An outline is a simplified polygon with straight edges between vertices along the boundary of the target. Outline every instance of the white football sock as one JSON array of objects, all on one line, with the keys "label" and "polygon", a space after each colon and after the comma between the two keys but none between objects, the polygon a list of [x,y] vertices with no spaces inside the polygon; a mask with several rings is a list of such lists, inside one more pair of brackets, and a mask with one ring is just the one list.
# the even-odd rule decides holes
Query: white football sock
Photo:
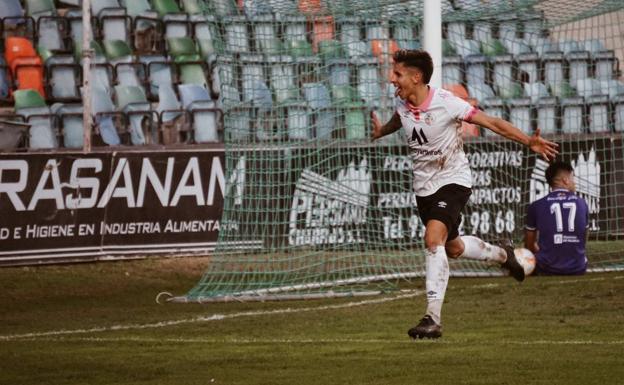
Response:
[{"label": "white football sock", "polygon": [[426,269],[427,310],[426,314],[430,315],[435,322],[439,325],[441,324],[441,311],[449,277],[449,267],[446,252],[444,246],[437,246],[434,253],[425,249]]},{"label": "white football sock", "polygon": [[505,250],[497,246],[493,245],[473,236],[460,236],[464,244],[464,251],[460,256],[460,258],[464,258],[490,262],[503,263],[507,260],[507,255]]}]

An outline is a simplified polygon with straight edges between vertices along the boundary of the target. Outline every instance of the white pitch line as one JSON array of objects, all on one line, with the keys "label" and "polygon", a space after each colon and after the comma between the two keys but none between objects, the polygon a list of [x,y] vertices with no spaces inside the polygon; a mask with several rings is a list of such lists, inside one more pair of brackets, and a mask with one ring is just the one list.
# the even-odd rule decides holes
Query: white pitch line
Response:
[{"label": "white pitch line", "polygon": [[183,324],[214,321],[244,317],[283,314],[298,313],[327,310],[342,309],[367,305],[378,304],[415,297],[424,293],[424,290],[417,290],[410,293],[394,296],[348,303],[315,307],[291,308],[280,309],[265,311],[254,311],[226,314],[216,314],[209,316],[203,316],[187,319],[164,321],[155,323],[143,324],[137,324],[117,325],[106,327],[99,327],[87,329],[62,330],[43,332],[38,332],[0,336],[0,341],[6,341],[18,339],[27,339],[39,337],[57,336],[77,334],[84,334],[111,331],[134,330],[158,328]]},{"label": "white pitch line", "polygon": [[[184,324],[215,321],[244,317],[248,317],[281,314],[301,313],[315,311],[342,309],[361,306],[385,303],[403,299],[417,297],[425,292],[422,290],[415,290],[411,292],[394,296],[333,305],[329,305],[314,307],[290,308],[262,311],[254,311],[226,314],[214,314],[210,316],[203,316],[186,319],[165,321],[145,324],[136,324],[116,325],[105,327],[97,327],[86,329],[60,330],[43,332],[37,332],[18,334],[0,336],[0,341],[7,341],[21,339],[32,339],[40,337],[49,337],[103,332],[112,331],[135,330],[159,328]],[[587,279],[576,279],[562,280],[550,282],[542,282],[545,284],[555,284],[559,285],[583,282],[600,281],[606,280],[605,276]],[[470,287],[464,289],[489,288],[494,288],[502,285],[498,283],[489,283]],[[623,279],[624,276],[617,276],[607,278],[611,280]]]},{"label": "white pitch line", "polygon": [[104,337],[37,337],[25,339],[27,341],[70,342],[125,343],[133,343],[137,342],[158,344],[163,343],[196,344],[221,344],[225,343],[232,344],[322,344],[332,343],[389,344],[426,343],[445,344],[449,345],[462,344],[470,344],[477,343],[481,345],[528,345],[532,346],[539,345],[624,345],[624,340],[526,340],[497,340],[463,339],[428,340],[411,341],[407,338],[403,339],[334,339],[240,339],[188,338],[162,338],[140,337],[122,337],[118,338]]}]

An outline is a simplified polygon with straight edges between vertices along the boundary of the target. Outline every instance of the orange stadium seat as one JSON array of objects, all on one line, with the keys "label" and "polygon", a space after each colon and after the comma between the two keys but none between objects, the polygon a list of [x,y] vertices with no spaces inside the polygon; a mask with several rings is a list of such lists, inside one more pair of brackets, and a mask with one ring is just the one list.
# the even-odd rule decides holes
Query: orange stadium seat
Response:
[{"label": "orange stadium seat", "polygon": [[305,13],[319,13],[321,9],[321,1],[319,0],[300,0],[298,4],[298,5],[300,12]]},{"label": "orange stadium seat", "polygon": [[322,41],[333,40],[334,38],[334,20],[332,16],[317,16],[312,19],[313,37],[313,48],[314,52],[318,52],[318,43]]},{"label": "orange stadium seat", "polygon": [[39,92],[41,96],[45,98],[44,85],[43,68],[42,61],[35,51],[29,39],[21,37],[8,37],[5,42],[5,58],[13,76],[15,89],[34,89]]},{"label": "orange stadium seat", "polygon": [[[384,52],[388,55],[392,55],[393,54],[400,49],[396,41],[392,40],[371,40],[371,46],[373,55],[381,59],[383,53],[385,48],[388,51]],[[386,45],[386,47],[383,46]]]}]

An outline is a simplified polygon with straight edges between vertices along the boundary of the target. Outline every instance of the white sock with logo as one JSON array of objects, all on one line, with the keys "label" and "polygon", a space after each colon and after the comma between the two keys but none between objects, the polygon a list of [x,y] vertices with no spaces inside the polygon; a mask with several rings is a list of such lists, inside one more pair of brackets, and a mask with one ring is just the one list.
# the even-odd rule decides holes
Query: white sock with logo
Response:
[{"label": "white sock with logo", "polygon": [[503,263],[507,260],[507,255],[505,250],[497,246],[493,245],[473,236],[460,236],[464,244],[464,251],[460,256],[460,258],[464,258],[490,262]]},{"label": "white sock with logo", "polygon": [[426,314],[431,316],[434,321],[439,325],[441,324],[441,311],[448,282],[449,276],[449,267],[446,252],[444,246],[437,246],[434,253],[425,249],[426,271],[427,309]]}]

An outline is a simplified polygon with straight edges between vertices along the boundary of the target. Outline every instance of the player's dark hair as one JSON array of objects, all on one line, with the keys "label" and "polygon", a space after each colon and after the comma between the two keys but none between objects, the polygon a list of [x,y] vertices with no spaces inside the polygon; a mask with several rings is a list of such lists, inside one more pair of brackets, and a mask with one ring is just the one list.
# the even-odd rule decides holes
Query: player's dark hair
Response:
[{"label": "player's dark hair", "polygon": [[555,161],[549,165],[545,172],[545,175],[547,183],[552,186],[555,178],[562,172],[572,173],[574,170],[571,164],[567,162],[561,161]]},{"label": "player's dark hair", "polygon": [[393,59],[395,63],[402,63],[408,67],[418,68],[423,75],[423,80],[425,84],[428,84],[431,78],[433,71],[433,62],[429,53],[423,50],[398,50],[393,55]]}]

